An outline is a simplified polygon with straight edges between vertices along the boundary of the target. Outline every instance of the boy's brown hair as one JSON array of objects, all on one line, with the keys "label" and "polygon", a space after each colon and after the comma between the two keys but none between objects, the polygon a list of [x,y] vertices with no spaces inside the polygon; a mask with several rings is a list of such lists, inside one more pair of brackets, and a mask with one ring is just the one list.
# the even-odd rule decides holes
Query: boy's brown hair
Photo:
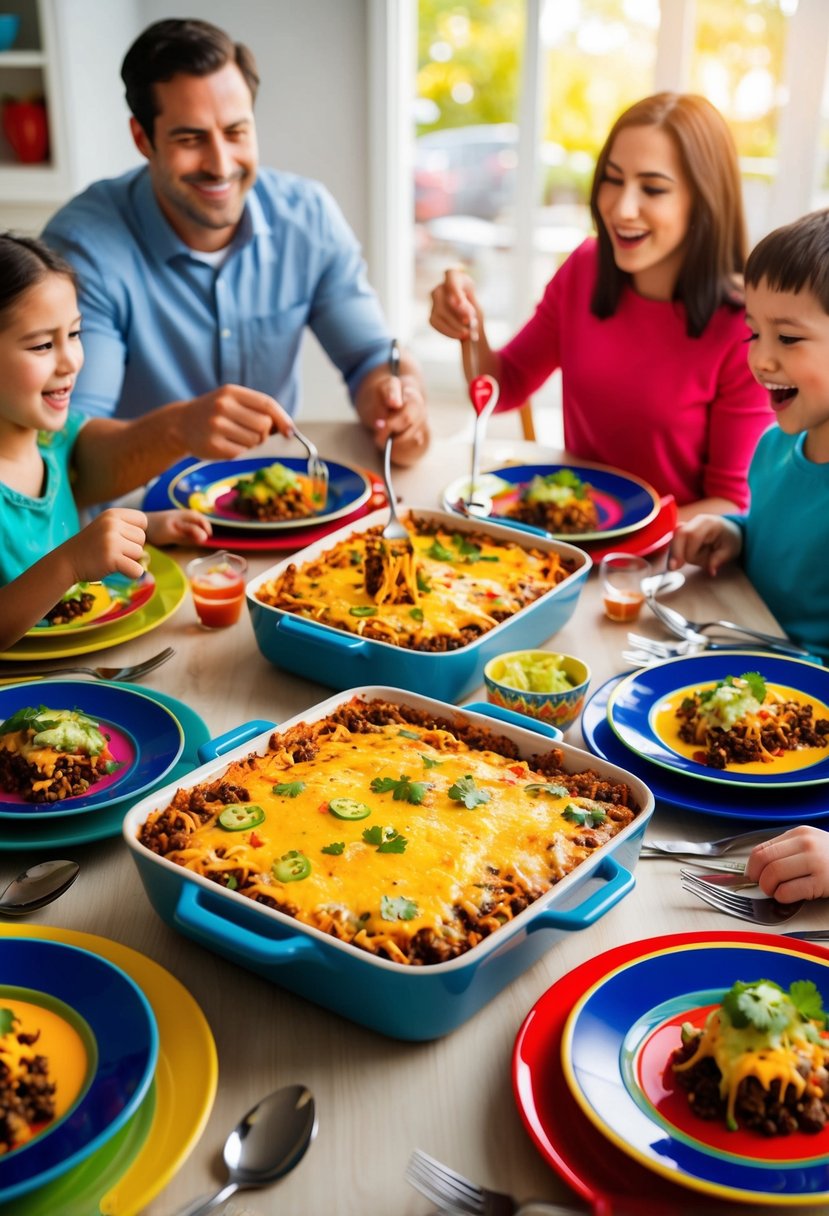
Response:
[{"label": "boy's brown hair", "polygon": [[745,271],[746,286],[757,287],[763,279],[772,291],[797,293],[807,289],[818,299],[824,311],[829,315],[829,210],[820,210],[808,214],[787,225],[777,228],[761,240],[749,255]]}]

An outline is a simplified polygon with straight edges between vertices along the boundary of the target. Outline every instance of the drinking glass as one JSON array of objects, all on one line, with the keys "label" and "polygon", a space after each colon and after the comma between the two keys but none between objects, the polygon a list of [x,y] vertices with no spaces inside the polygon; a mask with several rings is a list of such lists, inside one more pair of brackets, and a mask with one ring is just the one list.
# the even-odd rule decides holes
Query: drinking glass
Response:
[{"label": "drinking glass", "polygon": [[599,574],[602,590],[604,612],[609,619],[620,622],[632,622],[638,618],[645,596],[641,581],[651,573],[651,564],[643,557],[620,552],[607,554],[601,561]]},{"label": "drinking glass", "polygon": [[226,627],[238,622],[245,599],[244,575],[247,568],[246,560],[238,555],[222,550],[213,554],[192,560],[185,568],[198,618],[202,626],[209,629]]}]

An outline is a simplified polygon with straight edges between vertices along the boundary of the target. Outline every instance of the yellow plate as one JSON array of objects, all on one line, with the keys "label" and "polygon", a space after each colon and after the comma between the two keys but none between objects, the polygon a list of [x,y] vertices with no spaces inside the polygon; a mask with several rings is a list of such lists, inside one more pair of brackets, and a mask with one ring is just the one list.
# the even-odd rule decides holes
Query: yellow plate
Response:
[{"label": "yellow plate", "polygon": [[0,936],[22,936],[62,942],[91,951],[119,966],[139,985],[153,1008],[159,1032],[159,1056],[154,1081],[156,1107],[149,1135],[118,1183],[101,1198],[99,1210],[102,1216],[136,1216],[155,1198],[174,1176],[202,1134],[214,1102],[218,1076],[218,1065],[214,1039],[202,1010],[179,981],[153,960],[122,944],[100,936],[48,926],[1,925]]},{"label": "yellow plate", "polygon": [[150,556],[149,569],[155,580],[155,592],[147,604],[123,619],[100,627],[91,633],[69,634],[46,638],[27,636],[6,652],[0,653],[0,660],[38,661],[75,656],[111,647],[132,639],[150,631],[166,620],[180,607],[187,591],[187,581],[183,572],[175,561],[165,553],[152,547],[146,547]]}]

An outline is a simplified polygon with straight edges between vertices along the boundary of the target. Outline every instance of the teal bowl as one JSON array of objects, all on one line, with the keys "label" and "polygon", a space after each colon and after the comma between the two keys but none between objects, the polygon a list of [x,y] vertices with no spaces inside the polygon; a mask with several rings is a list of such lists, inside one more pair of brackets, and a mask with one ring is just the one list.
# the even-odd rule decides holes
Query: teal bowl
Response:
[{"label": "teal bowl", "polygon": [[0,13],[0,52],[9,50],[15,43],[19,30],[20,18],[17,14],[9,13]]},{"label": "teal bowl", "polygon": [[[484,667],[484,681],[489,702],[548,724],[564,731],[577,720],[582,710],[591,675],[589,666],[576,657],[543,650],[524,650],[505,653],[492,658]],[[548,659],[552,656],[560,660],[559,667],[571,682],[571,688],[555,692],[538,692],[516,688],[504,682],[506,668],[509,661],[517,659],[536,660]]]}]

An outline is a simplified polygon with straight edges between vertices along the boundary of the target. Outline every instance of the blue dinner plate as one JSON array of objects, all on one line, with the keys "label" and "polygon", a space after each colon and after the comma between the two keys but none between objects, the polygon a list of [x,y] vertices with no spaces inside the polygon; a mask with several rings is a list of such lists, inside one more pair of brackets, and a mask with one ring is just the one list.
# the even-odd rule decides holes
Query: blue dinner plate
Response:
[{"label": "blue dinner plate", "polygon": [[[97,808],[95,814],[81,813],[56,817],[31,814],[22,819],[0,818],[0,852],[42,850],[79,845],[120,835],[123,817],[136,798],[127,796],[103,808]],[[178,699],[155,690],[142,690],[138,685],[120,684],[119,688],[142,693],[171,711],[182,727],[185,740],[184,749],[176,764],[164,777],[152,784],[152,789],[180,779],[201,764],[197,749],[211,737],[207,726],[200,716]]]},{"label": "blue dinner plate", "polygon": [[675,751],[655,732],[655,716],[667,699],[684,689],[692,689],[750,671],[757,671],[770,683],[795,690],[825,705],[829,702],[829,670],[809,662],[760,652],[746,651],[710,652],[673,659],[635,672],[623,679],[611,692],[607,708],[608,720],[612,729],[627,748],[653,764],[704,782],[755,789],[788,788],[825,784],[829,778],[829,748],[823,750],[821,758],[806,767],[791,771],[753,772],[740,771],[740,765],[728,770],[713,769]]},{"label": "blue dinner plate", "polygon": [[[619,1149],[658,1174],[708,1195],[785,1206],[829,1201],[829,1129],[811,1136],[767,1138],[746,1132],[731,1135],[689,1115],[686,1101],[677,1115],[648,1088],[644,1056],[650,1036],[687,1010],[689,1015],[718,1002],[737,980],[771,979],[786,990],[794,981],[813,980],[829,1005],[829,954],[822,960],[799,952],[798,946],[770,937],[769,946],[713,942],[656,949],[606,974],[577,1001],[568,1019],[562,1039],[562,1062],[568,1087],[588,1119]],[[679,1026],[664,1038],[666,1054],[679,1044]]]},{"label": "blue dinner plate", "polygon": [[184,746],[184,730],[174,712],[150,694],[121,685],[87,681],[56,679],[10,685],[0,688],[0,722],[5,721],[19,708],[44,705],[50,709],[79,709],[100,723],[103,733],[110,735],[110,748],[123,767],[90,788],[86,794],[53,803],[34,803],[9,800],[7,792],[0,791],[0,819],[56,818],[100,810],[138,795],[163,779],[178,761]]},{"label": "blue dinner plate", "polygon": [[[660,498],[651,486],[635,477],[607,467],[581,463],[512,465],[488,470],[484,475],[488,483],[494,475],[507,485],[499,494],[487,487],[487,496],[492,498],[491,518],[507,514],[508,508],[514,504],[527,484],[536,476],[547,476],[566,469],[575,473],[592,487],[590,496],[597,509],[598,527],[591,531],[553,534],[572,542],[609,539],[636,531],[655,518],[660,508]],[[459,483],[453,483],[444,494],[444,506],[450,510],[464,490]]]},{"label": "blue dinner plate", "polygon": [[[225,506],[216,505],[203,513],[214,523],[227,529],[270,532],[318,525],[352,513],[367,501],[372,491],[369,480],[356,468],[326,460],[329,472],[328,494],[324,508],[307,518],[270,521],[252,519]],[[188,467],[170,477],[167,486],[168,502],[179,508],[189,508],[191,494],[216,494],[218,487],[224,487],[229,491],[238,479],[278,462],[300,474],[307,472],[307,460],[271,456],[239,458],[235,460],[203,462]]]},{"label": "blue dinner plate", "polygon": [[610,727],[607,717],[607,703],[613,689],[627,677],[623,674],[610,679],[597,690],[584,707],[580,724],[585,743],[594,754],[633,772],[646,782],[653,793],[658,806],[762,823],[776,823],[787,824],[808,822],[829,816],[829,786],[777,789],[773,787],[750,790],[734,787],[726,791],[723,787],[695,781],[683,775],[652,765],[627,749]]},{"label": "blue dinner plate", "polygon": [[91,1155],[124,1126],[139,1107],[151,1083],[158,1056],[158,1034],[152,1009],[137,984],[119,967],[87,951],[60,943],[24,937],[0,939],[0,1006],[14,1008],[15,999],[46,1006],[61,1014],[60,1005],[68,1007],[69,1020],[88,1047],[88,1080],[68,1112],[25,1145],[0,1157],[0,1202],[6,1202],[58,1177]]}]

